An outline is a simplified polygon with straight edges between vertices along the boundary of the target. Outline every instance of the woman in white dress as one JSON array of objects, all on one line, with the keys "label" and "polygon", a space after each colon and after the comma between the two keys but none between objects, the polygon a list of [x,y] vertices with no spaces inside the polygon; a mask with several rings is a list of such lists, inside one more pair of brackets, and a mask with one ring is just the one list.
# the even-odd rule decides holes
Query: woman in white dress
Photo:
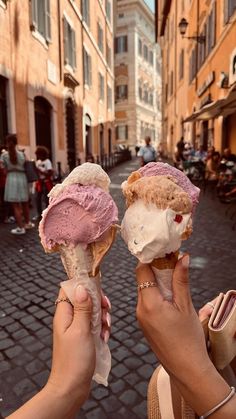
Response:
[{"label": "woman in white dress", "polygon": [[[29,195],[28,184],[25,172],[25,156],[23,152],[17,150],[17,138],[16,134],[11,134],[6,137],[7,147],[8,151],[4,153],[1,157],[4,165],[7,170],[7,175],[5,187],[4,200],[10,203],[13,207],[15,218],[17,223],[17,227],[11,230],[11,233],[19,235],[25,234],[26,230],[34,227],[34,224],[30,222],[29,215]],[[22,212],[24,217],[24,223],[22,217]]]}]

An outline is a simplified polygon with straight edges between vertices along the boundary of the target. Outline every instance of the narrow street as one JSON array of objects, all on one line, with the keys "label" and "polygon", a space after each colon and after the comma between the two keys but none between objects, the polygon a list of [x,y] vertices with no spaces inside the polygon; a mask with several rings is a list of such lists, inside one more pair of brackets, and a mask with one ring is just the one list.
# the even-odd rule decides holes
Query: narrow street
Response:
[{"label": "narrow street", "polygon": [[[0,304],[0,399],[0,412],[4,418],[39,390],[46,382],[51,364],[52,320],[59,282],[66,277],[58,255],[45,255],[39,241],[37,229],[29,231],[26,236],[16,237],[9,234],[12,226],[0,225],[1,237],[0,245],[1,263]],[[122,239],[118,237],[102,266],[102,280],[104,292],[109,296],[112,304],[112,333],[109,345],[112,353],[112,367],[108,389],[94,384],[91,396],[78,415],[77,419],[130,419],[146,417],[146,392],[149,379],[157,363],[156,359],[148,347],[137,324],[135,316],[136,298],[136,287],[134,275],[136,260],[129,253]],[[193,235],[182,247],[191,254],[191,287],[194,304],[198,308],[222,291],[235,287],[236,258],[235,257],[236,235],[232,228],[232,221],[224,214],[228,206],[220,203],[207,192],[202,193],[199,206],[196,212]],[[121,221],[124,211],[124,202],[119,185],[130,173],[138,167],[138,160],[133,160],[110,171],[111,182],[111,192],[118,206]]]}]

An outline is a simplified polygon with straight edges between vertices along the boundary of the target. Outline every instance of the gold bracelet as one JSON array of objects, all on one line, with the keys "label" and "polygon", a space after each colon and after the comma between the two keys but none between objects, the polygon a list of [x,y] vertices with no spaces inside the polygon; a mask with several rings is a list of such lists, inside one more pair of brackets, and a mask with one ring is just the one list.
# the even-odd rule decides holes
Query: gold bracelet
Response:
[{"label": "gold bracelet", "polygon": [[229,394],[223,401],[218,404],[213,408],[203,415],[199,417],[201,418],[199,419],[205,419],[207,418],[218,410],[228,402],[235,394],[235,388],[233,387],[231,387],[231,390]]}]

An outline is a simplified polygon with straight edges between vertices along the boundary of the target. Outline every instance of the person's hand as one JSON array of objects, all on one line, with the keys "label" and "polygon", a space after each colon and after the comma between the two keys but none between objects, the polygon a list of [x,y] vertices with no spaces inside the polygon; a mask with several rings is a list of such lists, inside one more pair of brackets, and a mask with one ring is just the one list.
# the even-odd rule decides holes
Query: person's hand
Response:
[{"label": "person's hand", "polygon": [[[188,267],[190,256],[186,255],[179,260],[174,271],[173,278],[173,298],[172,302],[165,301],[157,287],[145,288],[138,292],[137,317],[144,334],[158,358],[167,371],[184,382],[189,375],[193,365],[198,369],[204,371],[208,368],[209,362],[203,331],[196,312],[193,306],[189,290]],[[155,282],[155,277],[149,265],[145,265],[139,264],[136,271],[137,280],[138,284],[146,281]]]},{"label": "person's hand", "polygon": [[[54,318],[53,333],[53,356],[51,373],[47,385],[47,390],[54,392],[58,392],[67,397],[77,406],[74,406],[77,410],[84,402],[87,399],[95,366],[95,349],[93,337],[91,333],[92,300],[83,286],[78,286],[76,291],[74,308],[69,302],[60,302],[57,306]],[[110,303],[107,297],[101,294],[102,320],[102,328],[101,337],[108,342],[110,331],[110,316],[108,312],[110,308]],[[59,299],[67,298],[62,288],[59,293]]]},{"label": "person's hand", "polygon": [[[158,287],[153,287],[145,288],[139,291],[137,309],[137,317],[145,336],[161,363],[169,374],[174,384],[185,399],[199,416],[208,411],[213,407],[226,398],[229,393],[229,386],[219,374],[209,359],[207,352],[203,330],[200,322],[193,306],[190,294],[188,274],[189,256],[187,254],[178,261],[174,271],[172,284],[173,294],[172,302],[163,299]],[[136,273],[138,284],[149,281],[156,282],[155,277],[150,267],[146,265],[139,264]],[[224,410],[229,408],[230,414],[223,417],[232,418],[232,410],[235,414],[233,399],[232,403],[228,403]],[[213,418],[220,418],[217,411]]]},{"label": "person's hand", "polygon": [[206,303],[199,311],[198,313],[199,319],[202,322],[206,320],[207,319],[209,319],[213,311],[215,305],[218,298],[218,295],[216,298],[211,301]]}]

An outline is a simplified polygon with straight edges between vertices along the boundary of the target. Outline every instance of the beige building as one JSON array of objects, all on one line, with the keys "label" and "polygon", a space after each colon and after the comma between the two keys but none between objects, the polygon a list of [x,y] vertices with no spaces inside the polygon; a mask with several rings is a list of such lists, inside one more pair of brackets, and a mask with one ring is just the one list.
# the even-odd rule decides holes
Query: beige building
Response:
[{"label": "beige building", "polygon": [[137,145],[141,145],[146,135],[149,135],[152,139],[153,145],[157,146],[160,140],[161,114],[160,104],[161,90],[160,61],[161,59],[159,46],[155,42],[155,32],[154,15],[143,0],[120,0],[116,2],[115,25],[115,111],[116,139],[119,144],[124,144],[132,149]]},{"label": "beige building", "polygon": [[[212,145],[221,152],[225,147],[230,147],[232,152],[236,152],[236,38],[236,2],[231,0],[196,1],[156,0],[156,12],[157,38],[161,43],[163,62],[163,120],[162,131],[168,153],[173,154],[176,142],[183,136],[197,148],[201,144],[205,149]],[[179,31],[182,27],[182,35]]]},{"label": "beige building", "polygon": [[60,161],[64,171],[75,166],[80,161],[93,158],[100,160],[103,155],[112,153],[114,140],[114,104],[113,39],[113,0],[66,0],[49,2],[49,0],[14,1],[0,0],[0,144],[4,143],[6,134],[17,132],[20,147],[25,149],[29,158],[34,158],[35,149],[38,144],[48,146],[54,165]]}]

